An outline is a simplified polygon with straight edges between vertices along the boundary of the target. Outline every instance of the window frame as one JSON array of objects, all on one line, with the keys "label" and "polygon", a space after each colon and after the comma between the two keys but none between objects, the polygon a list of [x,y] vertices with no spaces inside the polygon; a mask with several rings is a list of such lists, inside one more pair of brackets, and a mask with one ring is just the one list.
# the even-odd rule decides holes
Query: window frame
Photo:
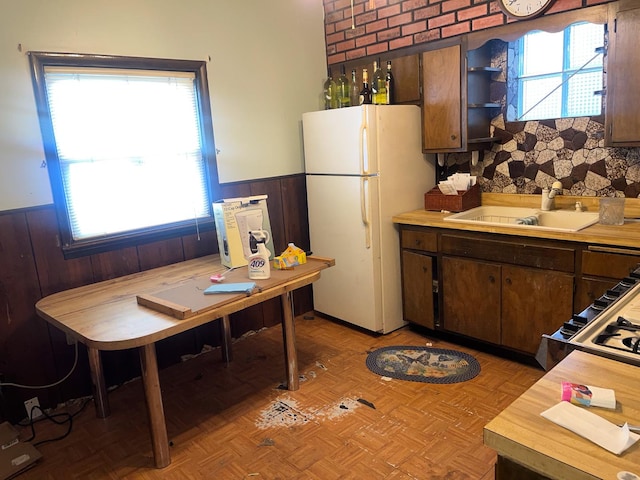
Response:
[{"label": "window frame", "polygon": [[[523,109],[523,83],[528,80],[558,77],[562,80],[559,88],[561,97],[560,116],[550,118],[574,118],[568,116],[568,92],[569,86],[568,79],[578,72],[583,73],[591,73],[600,72],[602,75],[602,88],[604,88],[605,81],[604,77],[605,73],[605,67],[604,62],[598,67],[569,68],[570,46],[570,29],[577,25],[585,23],[593,23],[586,21],[577,21],[567,25],[559,31],[563,34],[562,43],[562,71],[549,72],[532,75],[523,76],[524,60],[524,44],[526,35],[540,31],[541,30],[533,30],[520,37],[515,41],[515,45],[517,53],[517,63],[515,83],[517,95],[516,99],[517,111],[518,114],[524,115]],[[600,112],[593,114],[588,115],[592,117],[601,116],[604,112],[604,106],[601,100],[600,105]],[[549,118],[534,118],[530,120],[519,117],[513,121],[527,121],[544,120]],[[603,27],[603,45],[606,45],[606,23]]]},{"label": "window frame", "polygon": [[[65,258],[73,258],[122,248],[159,240],[193,234],[203,231],[210,231],[215,228],[211,203],[213,199],[219,197],[220,188],[217,171],[215,146],[206,67],[206,61],[149,58],[105,55],[40,52],[29,52],[28,54],[44,150],[56,213],[62,250]],[[196,90],[202,151],[204,159],[209,213],[208,217],[143,228],[97,238],[74,240],[72,236],[66,196],[64,192],[61,168],[58,156],[51,116],[48,106],[45,78],[45,67],[52,66],[113,68],[135,70],[151,70],[189,72],[195,74]]]}]

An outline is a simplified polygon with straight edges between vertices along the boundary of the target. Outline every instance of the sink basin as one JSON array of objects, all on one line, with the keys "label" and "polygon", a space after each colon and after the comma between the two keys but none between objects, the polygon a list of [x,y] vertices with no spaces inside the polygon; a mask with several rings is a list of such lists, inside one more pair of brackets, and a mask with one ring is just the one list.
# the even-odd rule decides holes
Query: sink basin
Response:
[{"label": "sink basin", "polygon": [[[481,225],[489,225],[527,229],[564,232],[575,232],[583,229],[598,222],[599,216],[598,212],[584,212],[565,210],[544,211],[534,208],[499,206],[481,206],[445,217],[445,221],[457,222]],[[535,217],[534,224],[524,224],[519,222],[527,222],[527,217]]]}]

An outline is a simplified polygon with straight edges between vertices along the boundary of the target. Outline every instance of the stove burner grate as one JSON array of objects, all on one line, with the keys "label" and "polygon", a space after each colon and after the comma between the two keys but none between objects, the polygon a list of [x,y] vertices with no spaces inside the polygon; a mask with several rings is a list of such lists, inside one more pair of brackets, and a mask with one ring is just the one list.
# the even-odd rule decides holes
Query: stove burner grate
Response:
[{"label": "stove burner grate", "polygon": [[594,343],[606,347],[624,351],[636,354],[640,354],[640,325],[635,324],[619,315],[616,322],[608,324],[594,339]]}]

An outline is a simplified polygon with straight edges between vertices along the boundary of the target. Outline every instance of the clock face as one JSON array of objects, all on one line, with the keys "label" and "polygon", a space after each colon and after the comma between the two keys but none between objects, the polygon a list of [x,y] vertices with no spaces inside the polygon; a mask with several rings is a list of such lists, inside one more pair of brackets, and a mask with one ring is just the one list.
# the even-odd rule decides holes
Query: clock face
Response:
[{"label": "clock face", "polygon": [[531,18],[544,12],[551,4],[555,0],[499,0],[498,3],[502,10],[509,16],[521,19],[526,18]]}]

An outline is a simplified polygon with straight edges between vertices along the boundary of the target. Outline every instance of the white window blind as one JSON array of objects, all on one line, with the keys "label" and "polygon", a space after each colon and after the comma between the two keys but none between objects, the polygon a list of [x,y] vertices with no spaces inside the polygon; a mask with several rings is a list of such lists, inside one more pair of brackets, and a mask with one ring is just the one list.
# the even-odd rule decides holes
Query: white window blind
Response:
[{"label": "white window blind", "polygon": [[206,170],[200,135],[195,78],[194,73],[64,67],[45,67],[45,84],[73,240],[80,240],[108,236],[124,232],[210,216]]}]

